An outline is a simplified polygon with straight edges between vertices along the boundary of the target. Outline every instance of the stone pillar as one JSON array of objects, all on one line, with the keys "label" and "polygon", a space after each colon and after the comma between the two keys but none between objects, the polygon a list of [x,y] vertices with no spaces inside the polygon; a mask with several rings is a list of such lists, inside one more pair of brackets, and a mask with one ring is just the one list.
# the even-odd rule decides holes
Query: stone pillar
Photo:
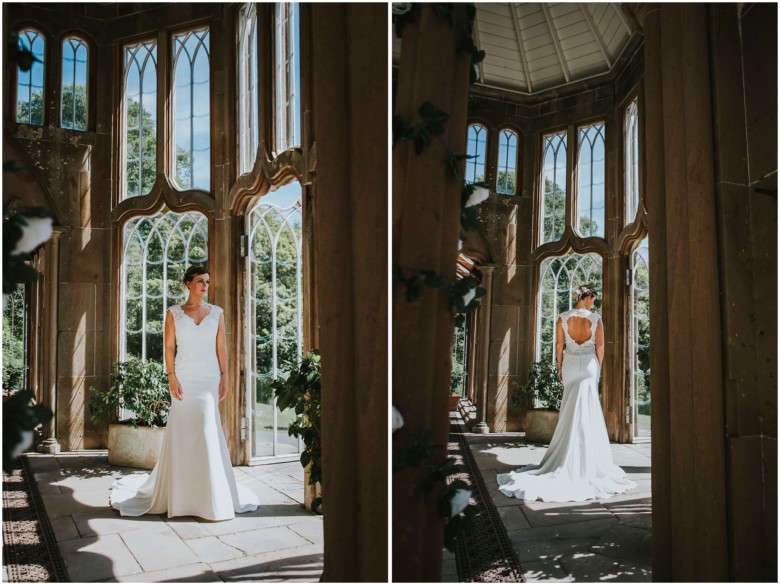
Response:
[{"label": "stone pillar", "polygon": [[490,334],[492,311],[493,274],[496,266],[492,264],[480,265],[480,271],[482,275],[482,286],[486,289],[486,293],[482,300],[481,307],[482,312],[479,331],[474,333],[481,338],[480,350],[477,358],[480,364],[479,370],[480,376],[477,382],[478,396],[478,423],[472,431],[476,433],[488,434],[490,430],[487,419],[489,376]]},{"label": "stone pillar", "polygon": [[[423,285],[416,300],[408,303],[402,294],[394,297],[393,324],[393,402],[407,423],[393,438],[394,450],[402,448],[411,434],[432,430],[434,444],[446,445],[448,436],[448,404],[453,326],[453,315],[446,292]],[[393,264],[403,269],[431,270],[448,280],[455,277],[463,179],[454,176],[446,163],[444,145],[435,138],[418,156],[410,142],[398,142],[393,150]],[[466,25],[467,16],[464,4],[453,7],[455,26],[438,17],[427,4],[419,9],[418,18],[404,27],[397,88],[395,114],[410,122],[418,120],[420,106],[427,101],[450,115],[440,140],[458,154],[466,150],[466,125],[470,54],[457,50],[458,27]],[[395,581],[436,581],[440,580],[443,537],[442,518],[439,512],[437,487],[425,495],[420,489],[421,469],[406,469],[393,474],[393,577]]]},{"label": "stone pillar", "polygon": [[317,150],[317,166],[314,178],[316,205],[313,230],[316,274],[316,292],[321,356],[324,537],[324,582],[387,582],[387,508],[384,494],[388,482],[387,421],[387,119],[387,7],[379,4],[311,4],[312,131]]},{"label": "stone pillar", "polygon": [[45,328],[48,338],[39,340],[39,346],[46,348],[47,361],[43,368],[44,374],[41,384],[45,400],[44,405],[51,409],[54,415],[47,425],[44,433],[45,439],[38,446],[38,452],[56,454],[62,449],[57,439],[56,415],[57,411],[56,397],[57,393],[57,355],[59,267],[59,240],[61,233],[61,229],[55,228],[49,241],[46,245],[46,288],[45,293],[47,310],[43,312],[43,317],[46,321]]},{"label": "stone pillar", "polygon": [[650,250],[651,350],[653,443],[652,471],[654,551],[653,578],[660,581],[728,581],[727,525],[723,511],[726,504],[723,393],[721,374],[721,331],[714,187],[707,17],[707,5],[640,5],[637,10],[645,35],[645,198],[649,223]]}]

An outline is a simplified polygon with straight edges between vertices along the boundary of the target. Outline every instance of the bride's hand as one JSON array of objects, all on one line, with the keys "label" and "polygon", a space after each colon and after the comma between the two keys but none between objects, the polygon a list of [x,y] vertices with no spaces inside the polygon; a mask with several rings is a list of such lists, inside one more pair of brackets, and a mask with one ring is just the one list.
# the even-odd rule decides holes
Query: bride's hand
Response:
[{"label": "bride's hand", "polygon": [[228,391],[228,387],[227,380],[224,376],[221,379],[219,387],[219,401],[223,400],[227,395]]},{"label": "bride's hand", "polygon": [[183,400],[183,391],[181,385],[176,377],[172,375],[172,377],[169,381],[170,392],[173,397],[179,401]]}]

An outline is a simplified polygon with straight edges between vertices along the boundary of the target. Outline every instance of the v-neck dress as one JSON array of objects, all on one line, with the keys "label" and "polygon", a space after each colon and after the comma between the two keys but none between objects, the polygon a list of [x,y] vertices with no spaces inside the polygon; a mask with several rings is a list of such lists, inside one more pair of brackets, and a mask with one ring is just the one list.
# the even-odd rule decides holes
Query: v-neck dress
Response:
[{"label": "v-neck dress", "polygon": [[167,513],[168,517],[183,516],[195,516],[210,520],[225,520],[233,518],[235,514],[256,510],[259,505],[258,497],[249,489],[236,482],[220,418],[218,393],[220,378],[220,370],[216,352],[216,338],[221,308],[207,304],[211,312],[198,324],[178,306],[171,307],[176,334],[177,352],[175,362],[175,373],[182,387],[183,400],[173,398],[165,436],[158,461],[151,473],[134,474],[113,483],[110,504],[124,516]]}]

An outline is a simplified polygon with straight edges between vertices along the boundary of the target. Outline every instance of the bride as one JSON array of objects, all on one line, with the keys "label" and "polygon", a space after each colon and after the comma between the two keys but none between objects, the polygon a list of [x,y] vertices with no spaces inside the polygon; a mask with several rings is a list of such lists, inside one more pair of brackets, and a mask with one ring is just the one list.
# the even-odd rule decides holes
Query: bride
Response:
[{"label": "bride", "polygon": [[192,266],[184,273],[184,285],[189,289],[189,297],[183,305],[171,307],[166,317],[164,333],[165,358],[172,401],[166,432],[158,461],[151,473],[132,475],[113,483],[110,504],[124,516],[167,513],[168,517],[181,516],[195,516],[210,520],[226,520],[234,518],[235,514],[256,510],[259,505],[258,497],[246,487],[236,483],[220,419],[218,404],[228,393],[225,323],[222,309],[202,301],[209,288],[209,271],[202,266]]},{"label": "bride", "polygon": [[592,285],[581,285],[574,293],[577,298],[576,308],[561,314],[557,322],[556,353],[559,376],[563,380],[564,390],[558,424],[548,449],[539,465],[528,465],[521,470],[497,475],[500,492],[507,496],[532,501],[537,499],[548,502],[581,501],[598,498],[604,498],[630,490],[637,485],[625,477],[624,471],[613,463],[609,440],[598,394],[598,381],[604,356],[604,333],[602,320],[598,314],[590,312],[598,294]]}]

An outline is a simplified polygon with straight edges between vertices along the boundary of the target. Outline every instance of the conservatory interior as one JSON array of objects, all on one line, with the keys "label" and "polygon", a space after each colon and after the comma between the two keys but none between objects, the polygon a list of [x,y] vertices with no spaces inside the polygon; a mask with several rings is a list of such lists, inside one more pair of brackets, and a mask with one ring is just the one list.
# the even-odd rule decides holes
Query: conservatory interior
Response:
[{"label": "conservatory interior", "polygon": [[[411,19],[398,7],[396,17],[405,22],[393,45],[393,111],[399,120],[413,120],[425,100],[449,115],[443,139],[453,151],[467,154],[463,180],[488,186],[489,198],[475,207],[476,225],[459,228],[461,185],[452,179],[435,140],[416,153],[411,142],[396,141],[393,152],[393,263],[401,275],[422,267],[455,279],[475,277],[484,293],[477,307],[454,320],[447,296],[422,289],[416,302],[395,296],[393,323],[393,401],[408,428],[432,429],[436,443],[447,444],[446,387],[458,400],[458,416],[466,423],[472,451],[528,580],[775,580],[777,575],[776,346],[776,89],[777,15],[775,6],[726,4],[494,3],[475,5],[473,42],[484,54],[469,82],[470,61],[457,30],[470,17],[455,11],[455,27],[434,10],[421,9]],[[518,396],[532,369],[554,362],[556,317],[573,306],[572,289],[587,282],[599,289],[595,309],[604,318],[606,346],[599,391],[613,453],[643,454],[647,493],[635,504],[648,516],[640,531],[627,529],[608,544],[580,533],[581,549],[549,531],[556,515],[596,526],[612,508],[551,509],[523,508],[498,493],[494,473],[517,465],[504,445],[528,431],[528,408]],[[394,572],[407,580],[457,576],[462,560],[440,555],[442,544],[434,504],[408,487],[412,474],[394,475]],[[619,570],[628,550],[642,550],[631,572]],[[578,555],[591,564],[579,575],[574,568]],[[435,366],[450,358],[453,368]]]},{"label": "conservatory interior", "polygon": [[[189,264],[208,265],[211,279],[208,301],[225,308],[231,388],[220,409],[232,462],[264,477],[299,468],[303,442],[287,434],[294,412],[278,409],[270,383],[296,366],[304,353],[318,347],[322,360],[322,492],[329,522],[288,541],[313,546],[323,580],[386,580],[387,514],[362,503],[375,496],[368,484],[386,485],[386,442],[364,441],[386,427],[386,292],[387,174],[386,170],[387,20],[384,6],[234,3],[17,3],[2,5],[6,47],[24,46],[33,56],[31,63],[11,62],[14,51],[4,52],[3,216],[31,207],[46,207],[53,217],[54,233],[32,258],[39,280],[17,289],[4,312],[4,388],[29,388],[55,415],[43,429],[38,451],[61,456],[105,449],[109,442],[107,421],[94,421],[89,401],[111,383],[114,362],[163,362],[162,329],[167,308],[186,299],[180,280]],[[105,515],[105,510],[60,508],[53,520],[66,559],[95,559],[83,550],[110,556],[129,543],[93,542],[94,530],[72,532],[73,513]],[[108,574],[88,579],[115,578],[151,569],[114,562]],[[300,478],[293,499],[310,504],[315,494]],[[85,469],[105,467],[104,450]],[[250,565],[252,553],[239,547],[243,564]],[[44,497],[66,500],[65,490]],[[364,134],[343,131],[353,126],[368,130]],[[201,562],[205,558],[182,536]]]}]

